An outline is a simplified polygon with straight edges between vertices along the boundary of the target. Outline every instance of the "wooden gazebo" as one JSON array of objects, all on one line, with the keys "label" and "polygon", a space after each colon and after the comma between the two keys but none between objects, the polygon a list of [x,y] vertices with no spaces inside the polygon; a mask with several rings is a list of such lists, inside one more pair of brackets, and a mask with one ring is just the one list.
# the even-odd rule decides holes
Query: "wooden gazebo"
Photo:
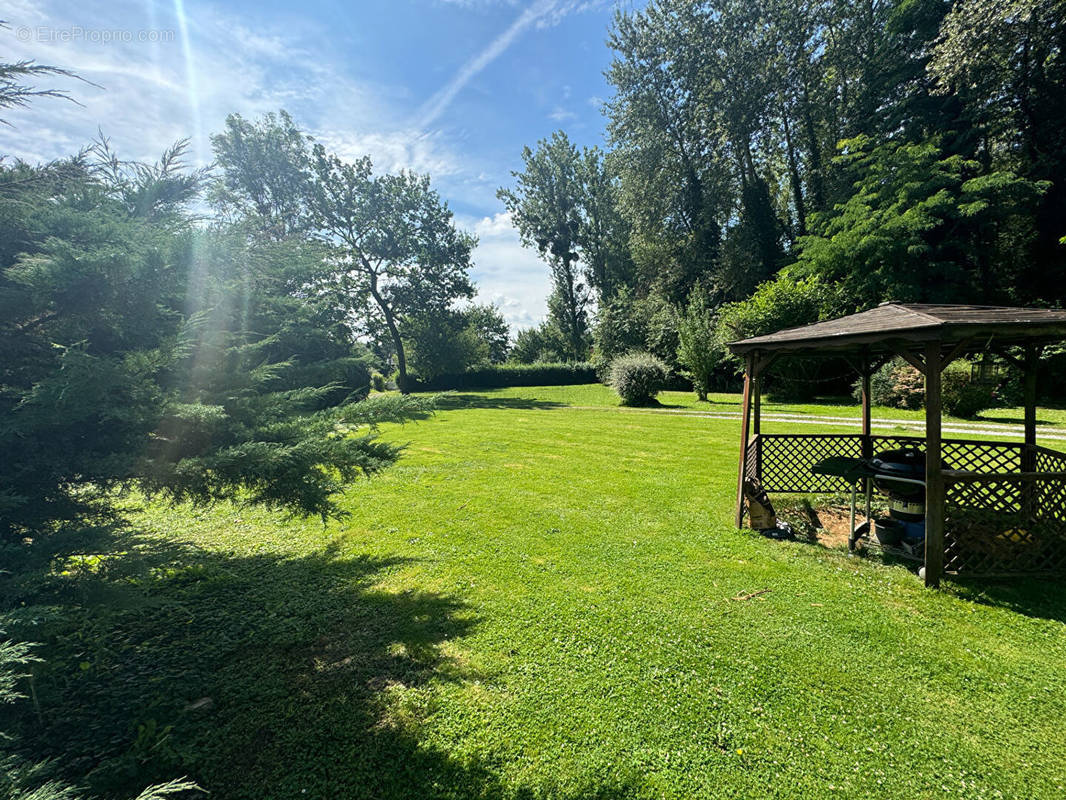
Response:
[{"label": "wooden gazebo", "polygon": [[[1042,346],[1066,340],[1066,311],[1003,307],[886,303],[870,311],[730,343],[731,351],[745,359],[740,458],[735,516],[738,528],[744,520],[744,480],[751,477],[772,493],[827,493],[848,490],[849,484],[839,477],[812,472],[811,466],[831,456],[846,456],[867,459],[880,450],[899,446],[925,449],[926,524],[924,558],[926,585],[937,586],[943,574],[984,575],[1066,573],[1066,454],[1036,445],[1036,392],[1037,362]],[[762,434],[760,422],[760,383],[768,368],[776,359],[792,355],[841,357],[853,365],[863,384],[860,434]],[[952,360],[974,353],[997,354],[1024,374],[1024,441],[1019,443],[941,438],[941,373]],[[879,366],[894,356],[901,357],[925,375],[925,437],[871,434],[870,377]]]}]

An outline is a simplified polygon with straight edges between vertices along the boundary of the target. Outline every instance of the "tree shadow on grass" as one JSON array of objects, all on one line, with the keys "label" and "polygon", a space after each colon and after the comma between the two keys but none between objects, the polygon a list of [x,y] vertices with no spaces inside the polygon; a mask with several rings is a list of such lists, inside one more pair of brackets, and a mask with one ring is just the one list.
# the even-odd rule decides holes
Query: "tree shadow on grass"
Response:
[{"label": "tree shadow on grass", "polygon": [[505,397],[495,397],[490,395],[445,393],[440,396],[437,407],[442,410],[448,410],[468,408],[487,409],[508,409],[531,410],[561,408],[570,405],[562,402],[541,400],[533,398]]},{"label": "tree shadow on grass", "polygon": [[948,584],[958,596],[976,603],[1002,608],[1030,617],[1066,622],[1066,582],[1049,578],[1043,579],[1028,577],[992,579],[967,578],[955,577]]},{"label": "tree shadow on grass", "polygon": [[620,402],[618,407],[634,409],[684,409],[689,407],[682,404],[676,403],[664,403],[657,398],[653,398],[649,401],[644,403],[629,405]]},{"label": "tree shadow on grass", "polygon": [[[972,423],[982,423],[984,422],[1008,424],[1018,426],[1024,425],[1024,419],[994,414],[981,413],[972,419]],[[1043,419],[1038,417],[1036,420],[1036,426],[1046,426],[1055,424],[1055,420]]]},{"label": "tree shadow on grass", "polygon": [[820,395],[810,400],[800,400],[797,404],[809,404],[827,406],[833,406],[855,408],[860,405],[860,401],[850,395],[828,395],[822,396]]},{"label": "tree shadow on grass", "polygon": [[[232,555],[112,527],[98,529],[70,553],[36,554],[0,584],[10,635],[42,643],[37,652],[45,660],[33,668],[33,701],[9,707],[2,727],[14,734],[24,754],[35,760],[55,757],[61,775],[103,796],[131,796],[148,783],[187,774],[216,798],[483,798],[539,794],[519,788],[506,791],[488,765],[458,759],[420,743],[420,728],[433,709],[428,686],[478,677],[455,657],[448,643],[469,633],[479,622],[459,600],[431,592],[388,592],[374,587],[384,575],[408,562],[404,559],[344,555],[336,545],[308,555]],[[600,782],[573,796],[622,797],[631,794],[625,783]]]}]

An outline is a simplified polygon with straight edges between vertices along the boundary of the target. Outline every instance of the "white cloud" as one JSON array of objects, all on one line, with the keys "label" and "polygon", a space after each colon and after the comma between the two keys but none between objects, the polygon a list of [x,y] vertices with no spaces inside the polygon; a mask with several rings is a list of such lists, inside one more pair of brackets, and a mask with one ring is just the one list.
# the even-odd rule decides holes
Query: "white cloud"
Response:
[{"label": "white cloud", "polygon": [[[361,83],[336,67],[320,49],[324,31],[307,25],[251,30],[238,19],[208,7],[189,6],[183,24],[170,8],[147,7],[132,0],[90,10],[69,0],[32,4],[16,0],[23,5],[4,12],[14,29],[0,32],[0,56],[8,60],[25,58],[69,69],[102,88],[67,79],[55,79],[46,85],[64,88],[81,106],[46,98],[5,115],[15,128],[0,131],[0,152],[36,163],[70,154],[95,137],[100,126],[123,158],[154,161],[165,147],[182,137],[192,138],[192,154],[202,164],[211,160],[209,134],[221,128],[226,115],[234,111],[251,118],[283,107],[317,138],[348,155],[370,154],[379,169],[394,170],[403,167],[444,176],[456,173],[460,162],[440,135],[399,123],[396,98],[403,97],[406,89]],[[141,30],[153,34],[155,41],[139,40]],[[115,34],[131,34],[133,41],[115,41]]]},{"label": "white cloud", "polygon": [[559,122],[566,122],[577,118],[577,114],[560,106],[555,106],[553,110],[548,115],[550,119]]},{"label": "white cloud", "polygon": [[459,225],[479,236],[479,244],[473,254],[474,267],[472,275],[479,287],[478,302],[497,304],[513,331],[534,326],[540,323],[545,315],[547,298],[550,292],[550,279],[548,267],[539,258],[535,251],[522,246],[509,214],[505,212],[478,219],[470,218],[458,218]]},{"label": "white cloud", "polygon": [[[377,172],[407,168],[431,174],[447,198],[476,200],[473,208],[491,208],[496,181],[482,160],[460,157],[461,140],[425,125],[411,125],[400,109],[411,100],[404,87],[372,85],[356,80],[319,48],[325,33],[305,22],[277,30],[248,28],[238,19],[208,7],[187,5],[188,48],[183,45],[172,7],[122,0],[91,9],[72,0],[7,0],[4,14],[14,29],[0,32],[0,60],[30,59],[67,68],[103,88],[62,78],[42,85],[64,88],[83,105],[45,98],[4,115],[15,127],[0,129],[0,153],[34,162],[69,156],[94,138],[101,125],[121,158],[154,161],[168,145],[183,137],[193,138],[193,154],[202,164],[211,160],[209,133],[220,130],[226,115],[235,111],[251,118],[282,107],[329,148],[348,158],[371,154]],[[537,324],[543,318],[550,289],[549,270],[533,250],[523,248],[507,214],[462,217],[458,223],[480,236],[472,275],[479,287],[479,302],[496,302],[515,330]],[[517,20],[527,20],[506,39],[494,43],[438,95],[439,114],[466,82],[500,53],[521,30],[549,13],[578,8],[578,4],[558,1],[533,3]],[[54,32],[68,31],[78,25],[96,31],[175,31],[170,41],[103,42],[82,38],[19,35],[19,25]]]},{"label": "white cloud", "polygon": [[438,132],[428,133],[414,129],[366,132],[329,129],[313,131],[315,139],[344,159],[353,160],[364,155],[370,155],[376,172],[395,172],[401,169],[406,169],[421,173],[428,173],[435,179],[456,175],[461,172],[460,161],[441,140],[443,136]]},{"label": "white cloud", "polygon": [[45,20],[46,16],[35,0],[6,0],[3,18],[10,26],[36,26]]}]

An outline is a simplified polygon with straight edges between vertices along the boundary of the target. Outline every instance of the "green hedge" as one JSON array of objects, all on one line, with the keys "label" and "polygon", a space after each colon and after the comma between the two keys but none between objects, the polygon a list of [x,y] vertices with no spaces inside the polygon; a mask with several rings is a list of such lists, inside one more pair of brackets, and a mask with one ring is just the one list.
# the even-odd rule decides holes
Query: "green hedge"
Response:
[{"label": "green hedge", "polygon": [[596,371],[591,362],[571,363],[507,364],[476,367],[457,374],[444,374],[428,380],[413,379],[409,381],[410,391],[438,391],[548,385],[571,385],[597,382]]}]

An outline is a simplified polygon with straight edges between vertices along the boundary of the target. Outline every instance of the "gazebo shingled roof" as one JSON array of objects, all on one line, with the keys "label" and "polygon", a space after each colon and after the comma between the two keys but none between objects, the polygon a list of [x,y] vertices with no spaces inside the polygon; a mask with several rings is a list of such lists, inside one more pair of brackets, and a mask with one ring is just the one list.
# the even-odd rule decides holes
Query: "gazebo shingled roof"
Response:
[{"label": "gazebo shingled roof", "polygon": [[768,352],[812,350],[837,352],[845,350],[885,353],[895,352],[892,341],[952,344],[971,340],[976,348],[991,337],[1000,345],[1062,341],[1066,336],[1066,311],[993,306],[886,303],[868,311],[729,343],[730,350],[739,355],[757,351]]},{"label": "gazebo shingled roof", "polygon": [[[1042,345],[1066,340],[1066,310],[966,305],[887,303],[865,312],[729,343],[729,348],[746,361],[742,414],[742,428],[735,517],[738,528],[743,520],[745,477],[763,475],[764,444],[780,440],[778,450],[792,459],[790,480],[772,491],[798,491],[804,476],[795,470],[812,447],[820,447],[828,456],[837,442],[869,459],[875,441],[904,438],[871,435],[871,376],[877,365],[893,355],[901,356],[925,376],[925,438],[909,442],[907,446],[923,445],[926,452],[926,497],[925,578],[927,585],[937,586],[945,566],[945,503],[950,493],[952,502],[976,507],[980,512],[1008,510],[1020,515],[1022,526],[1007,532],[1035,543],[1038,535],[1027,528],[1054,528],[1053,534],[1040,534],[1043,549],[1039,566],[1066,572],[1066,454],[1036,446],[1036,383],[1038,359]],[[846,357],[860,373],[862,390],[861,435],[760,434],[760,400],[762,377],[776,357],[792,354]],[[1008,458],[1002,451],[1007,445],[941,438],[941,372],[957,357],[971,352],[996,353],[1020,369],[1024,377],[1024,442],[1011,448]],[[958,469],[944,467],[942,457],[946,445],[952,452]],[[946,546],[955,564],[959,542],[952,538]]]}]

